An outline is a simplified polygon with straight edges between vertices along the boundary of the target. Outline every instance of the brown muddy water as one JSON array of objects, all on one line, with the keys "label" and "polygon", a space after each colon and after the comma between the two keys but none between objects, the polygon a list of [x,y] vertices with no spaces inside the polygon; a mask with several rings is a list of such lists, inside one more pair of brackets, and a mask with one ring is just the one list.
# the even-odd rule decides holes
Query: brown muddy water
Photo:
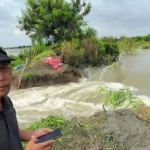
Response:
[{"label": "brown muddy water", "polygon": [[61,115],[66,118],[69,119],[73,117],[88,117],[92,115],[98,111],[102,110],[102,100],[103,96],[98,92],[98,87],[103,86],[107,86],[113,89],[118,89],[122,88],[126,86],[130,87],[146,104],[150,105],[150,94],[149,90],[150,86],[150,79],[149,81],[150,73],[150,50],[141,50],[140,54],[132,56],[120,56],[119,62],[114,65],[108,66],[104,68],[87,68],[81,71],[83,77],[79,83],[71,83],[64,85],[50,86],[34,88],[26,89],[16,91],[14,87],[9,95],[12,99],[17,112],[17,116],[19,121],[20,126],[26,127],[36,121],[40,120],[40,119],[49,115]]}]

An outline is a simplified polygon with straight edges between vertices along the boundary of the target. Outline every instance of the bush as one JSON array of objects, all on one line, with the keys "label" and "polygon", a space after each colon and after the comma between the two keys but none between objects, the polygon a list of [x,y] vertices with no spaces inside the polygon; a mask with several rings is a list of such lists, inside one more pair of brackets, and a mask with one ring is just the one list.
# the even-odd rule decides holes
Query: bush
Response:
[{"label": "bush", "polygon": [[97,38],[93,37],[92,38],[88,38],[83,40],[82,42],[82,46],[84,49],[84,61],[89,63],[93,65],[94,66],[95,66],[99,63],[100,51],[100,46],[98,41]]},{"label": "bush", "polygon": [[116,90],[116,91],[112,89],[110,89],[107,87],[100,87],[100,92],[105,92],[106,94],[106,96],[103,101],[105,105],[110,105],[112,108],[114,110],[118,108],[124,106],[122,107],[128,108],[135,109],[140,106],[144,104],[141,99],[138,98],[129,88],[125,87],[119,90]]},{"label": "bush", "polygon": [[134,39],[129,38],[125,37],[122,37],[122,38],[118,40],[118,46],[121,54],[122,53],[128,55],[132,55],[137,53],[137,49],[139,45],[137,43]]},{"label": "bush", "polygon": [[100,49],[100,53],[103,59],[103,64],[108,65],[112,63],[113,62],[117,61],[118,59],[119,54],[120,54],[118,45],[117,44],[117,40],[115,38],[111,37],[103,37],[105,38],[101,38],[99,41],[100,47],[99,51]]},{"label": "bush", "polygon": [[73,66],[77,66],[81,63],[83,56],[83,48],[81,46],[79,39],[73,39],[71,42],[65,41],[61,43],[61,57],[63,57],[64,64],[65,63],[66,63]]},{"label": "bush", "polygon": [[15,67],[19,65],[24,64],[24,61],[17,57],[16,60],[12,61],[11,63],[12,67]]}]

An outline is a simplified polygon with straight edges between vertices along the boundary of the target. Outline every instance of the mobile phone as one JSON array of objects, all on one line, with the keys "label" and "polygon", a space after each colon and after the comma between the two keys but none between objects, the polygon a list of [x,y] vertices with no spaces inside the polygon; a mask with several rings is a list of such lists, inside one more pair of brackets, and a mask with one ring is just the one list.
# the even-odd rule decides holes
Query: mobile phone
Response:
[{"label": "mobile phone", "polygon": [[41,143],[49,140],[53,140],[60,137],[61,136],[62,136],[60,129],[55,129],[55,130],[47,134],[41,136],[37,138],[36,144],[37,143]]}]

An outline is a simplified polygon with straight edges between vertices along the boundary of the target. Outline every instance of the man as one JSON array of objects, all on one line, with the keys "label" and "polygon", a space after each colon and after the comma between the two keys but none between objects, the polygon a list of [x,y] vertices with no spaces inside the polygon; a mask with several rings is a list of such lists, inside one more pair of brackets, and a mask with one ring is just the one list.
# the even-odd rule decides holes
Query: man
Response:
[{"label": "man", "polygon": [[23,148],[21,142],[22,141],[29,141],[25,150],[41,150],[50,149],[50,148],[54,142],[55,141],[50,141],[38,144],[35,143],[36,139],[36,138],[49,132],[51,132],[51,130],[46,128],[42,128],[32,131],[21,129],[18,126],[17,120],[16,117],[16,113],[12,103],[10,99],[7,95],[9,93],[11,85],[12,77],[12,68],[10,64],[10,62],[15,60],[7,56],[7,54],[0,46],[0,150],[23,150]]}]

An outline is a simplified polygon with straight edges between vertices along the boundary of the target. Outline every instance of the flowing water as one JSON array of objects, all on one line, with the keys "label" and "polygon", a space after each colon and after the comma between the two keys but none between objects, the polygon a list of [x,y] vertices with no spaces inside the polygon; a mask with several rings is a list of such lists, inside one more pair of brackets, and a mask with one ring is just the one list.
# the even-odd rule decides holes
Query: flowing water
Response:
[{"label": "flowing water", "polygon": [[124,85],[132,88],[136,93],[146,104],[150,105],[150,98],[149,100],[150,94],[149,90],[150,84],[149,78],[150,76],[150,50],[143,50],[139,55],[129,56],[120,56],[118,64],[110,66],[103,68],[87,68],[82,71],[83,78],[77,83],[70,83],[66,85],[49,86],[43,87],[33,88],[20,90],[11,92],[9,95],[12,99],[17,112],[17,115],[20,126],[25,127],[36,121],[41,120],[39,119],[51,115],[61,115],[67,119],[74,117],[78,117],[82,116],[87,117],[102,109],[102,101],[103,95],[98,92],[98,86],[106,85],[114,89],[118,89],[123,87]]}]

